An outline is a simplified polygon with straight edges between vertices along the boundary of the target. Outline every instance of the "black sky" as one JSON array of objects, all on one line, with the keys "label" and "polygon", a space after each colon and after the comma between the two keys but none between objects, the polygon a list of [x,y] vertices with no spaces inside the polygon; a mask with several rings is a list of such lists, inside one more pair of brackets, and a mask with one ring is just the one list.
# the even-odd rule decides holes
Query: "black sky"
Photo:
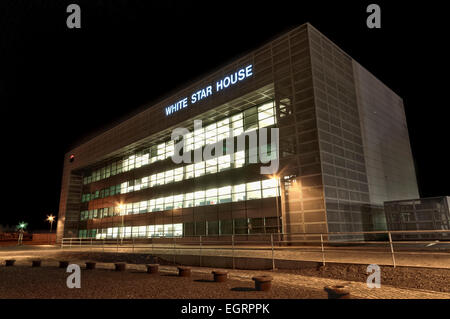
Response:
[{"label": "black sky", "polygon": [[[448,87],[448,54],[445,44],[448,38],[445,11],[438,3],[418,6],[411,2],[389,1],[254,1],[203,1],[85,1],[1,0],[0,5],[0,102],[2,113],[2,135],[4,144],[2,155],[4,205],[0,213],[0,224],[15,224],[22,220],[28,221],[32,229],[46,228],[44,220],[48,213],[57,214],[64,153],[80,142],[141,109],[144,105],[168,95],[184,85],[219,67],[305,21],[312,24],[401,96],[404,101],[421,196],[450,195],[448,159],[449,115],[447,97]],[[382,9],[382,29],[369,30],[365,25],[367,4],[377,2]],[[66,6],[75,2],[81,6],[81,29],[67,29],[66,24]]]}]

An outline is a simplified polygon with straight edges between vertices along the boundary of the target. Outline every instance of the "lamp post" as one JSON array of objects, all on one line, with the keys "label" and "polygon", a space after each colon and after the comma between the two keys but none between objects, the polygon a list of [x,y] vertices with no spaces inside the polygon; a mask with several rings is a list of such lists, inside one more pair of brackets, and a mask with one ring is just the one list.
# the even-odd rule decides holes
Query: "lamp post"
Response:
[{"label": "lamp post", "polygon": [[51,215],[47,215],[47,219],[46,219],[50,224],[50,234],[52,231],[52,225],[55,219],[55,216],[54,216],[50,214]]},{"label": "lamp post", "polygon": [[121,215],[121,231],[120,236],[121,240],[121,244],[123,243],[124,231],[124,214],[122,213],[124,208],[124,205],[121,203],[120,202],[117,206],[119,210],[119,214]]},{"label": "lamp post", "polygon": [[24,230],[27,226],[27,223],[25,222],[20,222],[18,226],[17,227],[19,230],[18,241],[18,245],[22,245],[23,240],[23,236]]},{"label": "lamp post", "polygon": [[[279,208],[278,197],[280,197],[279,188],[280,183],[279,176],[275,175],[273,175],[272,174],[271,179],[276,181],[276,190],[277,194],[276,201],[277,222],[277,233],[280,234],[280,223]],[[280,240],[280,239],[281,238],[277,239]]]}]

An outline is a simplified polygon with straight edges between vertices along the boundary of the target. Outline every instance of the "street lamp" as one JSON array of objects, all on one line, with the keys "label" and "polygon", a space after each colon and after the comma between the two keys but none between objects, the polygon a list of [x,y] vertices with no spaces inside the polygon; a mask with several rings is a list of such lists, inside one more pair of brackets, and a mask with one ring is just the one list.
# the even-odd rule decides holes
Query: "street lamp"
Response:
[{"label": "street lamp", "polygon": [[276,193],[277,191],[276,203],[277,221],[277,229],[278,235],[280,232],[280,227],[279,222],[280,224],[279,218],[280,220],[279,212],[279,208],[278,197],[280,196],[279,189],[279,183],[280,185],[279,176],[277,175],[271,175],[271,179],[276,181]]},{"label": "street lamp", "polygon": [[121,238],[121,242],[123,241],[124,233],[124,216],[123,212],[124,206],[122,203],[119,203],[117,206],[119,210],[119,214],[121,215],[122,224],[120,236]]},{"label": "street lamp", "polygon": [[17,227],[20,231],[21,229],[23,230],[27,227],[28,223],[24,222],[20,222],[18,226]]},{"label": "street lamp", "polygon": [[51,215],[47,215],[47,217],[46,222],[47,220],[50,224],[50,234],[52,231],[52,225],[55,219],[55,216],[54,216],[50,214]]},{"label": "street lamp", "polygon": [[28,225],[27,223],[22,221],[22,223],[21,221],[17,227],[19,231],[18,240],[18,245],[22,245],[23,240],[23,236],[24,230],[27,226]]}]

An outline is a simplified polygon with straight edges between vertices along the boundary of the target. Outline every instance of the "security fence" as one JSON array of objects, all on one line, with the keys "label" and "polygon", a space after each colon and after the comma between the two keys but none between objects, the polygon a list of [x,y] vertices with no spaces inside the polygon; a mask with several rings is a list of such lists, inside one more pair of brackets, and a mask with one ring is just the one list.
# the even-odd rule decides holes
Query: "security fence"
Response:
[{"label": "security fence", "polygon": [[60,244],[62,250],[85,250],[101,252],[136,253],[171,256],[175,262],[177,256],[197,256],[202,266],[202,257],[224,257],[231,258],[233,267],[237,258],[259,258],[272,260],[272,268],[276,267],[277,260],[290,261],[313,261],[325,264],[329,262],[370,263],[396,266],[401,265],[408,265],[438,267],[450,268],[450,230],[425,230],[421,231],[382,231],[338,233],[284,234],[279,233],[261,234],[177,237],[127,238],[63,238]]}]

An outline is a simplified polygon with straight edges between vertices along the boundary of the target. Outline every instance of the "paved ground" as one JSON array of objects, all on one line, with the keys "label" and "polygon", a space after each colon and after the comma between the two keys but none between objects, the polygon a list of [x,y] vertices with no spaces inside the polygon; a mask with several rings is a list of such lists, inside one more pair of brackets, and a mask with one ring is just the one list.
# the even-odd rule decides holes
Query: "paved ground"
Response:
[{"label": "paved ground", "polygon": [[[193,271],[193,278],[189,279],[175,277],[176,268],[172,266],[161,266],[162,276],[150,276],[145,273],[145,265],[139,264],[128,265],[129,270],[125,273],[114,273],[112,263],[98,263],[99,269],[94,271],[82,270],[82,290],[75,290],[66,288],[65,281],[68,274],[62,269],[56,268],[57,262],[51,259],[44,260],[42,268],[30,268],[29,256],[23,255],[18,257],[17,266],[9,267],[0,266],[0,298],[129,298],[326,298],[323,287],[329,285],[349,285],[353,298],[390,299],[425,299],[429,298],[438,299],[450,299],[450,293],[432,291],[420,289],[405,289],[382,284],[381,288],[369,289],[365,283],[359,282],[307,276],[295,274],[260,271],[228,270],[230,279],[229,283],[223,284],[211,283],[211,268],[192,267]],[[268,274],[274,278],[274,290],[270,293],[263,293],[252,290],[253,284],[252,277],[261,274]],[[85,260],[77,260],[73,263],[84,265]]]}]

